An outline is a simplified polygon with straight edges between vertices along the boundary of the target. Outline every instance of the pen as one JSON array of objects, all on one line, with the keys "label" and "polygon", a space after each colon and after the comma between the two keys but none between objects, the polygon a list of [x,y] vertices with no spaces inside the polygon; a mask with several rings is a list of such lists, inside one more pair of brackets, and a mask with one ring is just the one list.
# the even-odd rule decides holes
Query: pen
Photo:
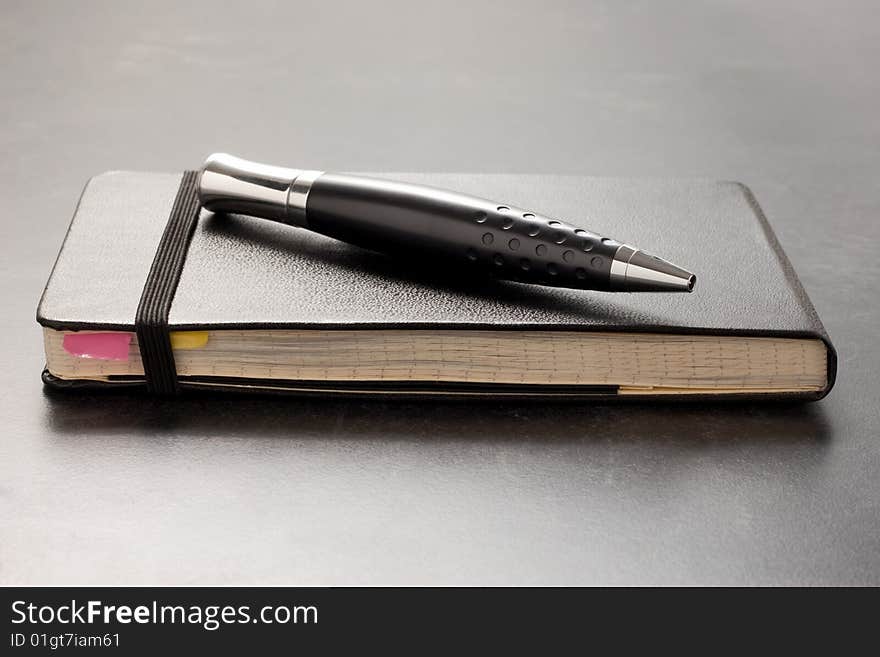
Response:
[{"label": "pen", "polygon": [[691,292],[697,277],[680,267],[628,245],[510,203],[492,201],[452,191],[361,176],[285,168],[256,163],[225,154],[213,154],[206,160],[199,178],[199,202],[209,211],[249,215],[297,226],[371,250],[410,257],[430,257],[443,267],[469,266],[499,278],[554,287],[633,292],[642,291]]}]

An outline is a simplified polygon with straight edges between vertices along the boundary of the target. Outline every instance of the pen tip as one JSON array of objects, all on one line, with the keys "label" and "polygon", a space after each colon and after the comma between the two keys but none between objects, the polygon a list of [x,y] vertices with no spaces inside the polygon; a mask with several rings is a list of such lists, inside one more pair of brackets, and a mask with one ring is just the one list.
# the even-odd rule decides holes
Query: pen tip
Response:
[{"label": "pen tip", "polygon": [[615,254],[611,267],[610,280],[612,289],[620,291],[641,292],[692,292],[696,284],[696,275],[672,263],[629,246],[623,244]]}]

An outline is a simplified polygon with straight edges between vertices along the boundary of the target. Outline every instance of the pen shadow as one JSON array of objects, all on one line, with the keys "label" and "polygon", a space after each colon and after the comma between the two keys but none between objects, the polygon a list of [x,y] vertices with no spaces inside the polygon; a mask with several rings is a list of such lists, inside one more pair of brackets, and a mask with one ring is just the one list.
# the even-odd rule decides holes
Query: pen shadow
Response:
[{"label": "pen shadow", "polygon": [[[615,324],[624,312],[614,294],[542,286],[495,279],[491,274],[465,266],[440,268],[427,261],[378,253],[306,231],[240,215],[206,213],[199,228],[208,238],[249,243],[277,252],[283,257],[271,259],[271,265],[282,267],[284,262],[299,261],[305,267],[329,269],[343,277],[366,276],[404,286],[416,286],[437,291],[466,303],[482,303],[537,312],[555,321],[589,322],[599,324]],[[640,322],[661,325],[668,323],[668,319],[652,314],[643,307],[638,310]],[[632,317],[631,305],[625,312]]]},{"label": "pen shadow", "polygon": [[125,434],[134,438],[228,438],[280,440],[312,440],[337,439],[374,441],[456,441],[487,444],[643,443],[691,448],[762,444],[825,446],[830,440],[831,431],[821,404],[773,402],[630,402],[446,401],[398,401],[287,397],[259,394],[240,396],[209,393],[187,394],[175,399],[157,399],[129,393],[90,394],[60,392],[46,388],[46,424],[51,430],[72,438]]}]

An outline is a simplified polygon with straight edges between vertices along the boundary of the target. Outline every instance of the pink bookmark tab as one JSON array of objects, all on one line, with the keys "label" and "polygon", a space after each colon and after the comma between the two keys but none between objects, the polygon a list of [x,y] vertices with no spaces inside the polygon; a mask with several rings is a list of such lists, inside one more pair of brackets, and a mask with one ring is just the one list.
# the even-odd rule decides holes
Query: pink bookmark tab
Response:
[{"label": "pink bookmark tab", "polygon": [[73,356],[106,360],[127,361],[129,356],[129,348],[132,338],[132,333],[116,332],[109,332],[105,333],[66,333],[63,338],[63,349]]}]

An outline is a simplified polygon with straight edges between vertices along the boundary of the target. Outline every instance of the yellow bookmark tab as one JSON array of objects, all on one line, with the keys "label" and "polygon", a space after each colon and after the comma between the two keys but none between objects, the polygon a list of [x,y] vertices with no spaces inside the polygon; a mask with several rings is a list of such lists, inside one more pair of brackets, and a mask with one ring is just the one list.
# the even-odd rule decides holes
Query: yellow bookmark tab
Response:
[{"label": "yellow bookmark tab", "polygon": [[170,336],[172,349],[197,349],[203,347],[207,344],[209,335],[208,331],[171,331]]}]

